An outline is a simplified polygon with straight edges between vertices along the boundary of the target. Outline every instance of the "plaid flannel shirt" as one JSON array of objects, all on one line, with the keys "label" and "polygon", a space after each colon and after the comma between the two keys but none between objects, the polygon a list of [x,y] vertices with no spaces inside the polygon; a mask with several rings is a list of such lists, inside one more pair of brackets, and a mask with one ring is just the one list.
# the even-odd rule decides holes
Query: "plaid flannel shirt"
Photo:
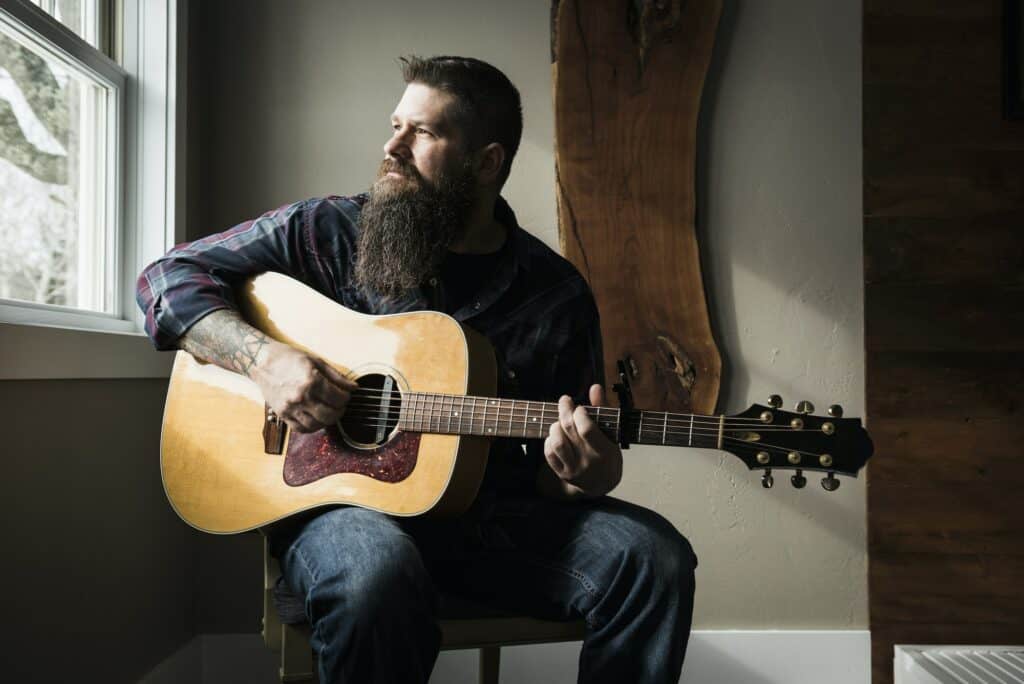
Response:
[{"label": "plaid flannel shirt", "polygon": [[[145,329],[158,350],[177,349],[177,340],[198,320],[215,310],[235,307],[233,289],[243,279],[268,270],[286,274],[353,310],[373,315],[429,309],[446,311],[443,283],[427,284],[397,300],[386,300],[355,285],[352,276],[358,238],[358,215],[367,195],[350,197],[333,196],[292,203],[218,234],[177,246],[144,270],[137,282],[137,302],[145,314]],[[494,348],[498,366],[498,396],[551,402],[568,393],[578,403],[586,403],[589,384],[603,382],[603,362],[598,312],[588,284],[570,263],[518,226],[514,213],[500,197],[494,215],[509,230],[493,275],[452,317],[487,337]],[[535,474],[543,459],[541,440],[527,440],[525,457],[520,441],[501,438],[495,439],[484,482],[484,491],[532,493]]]}]

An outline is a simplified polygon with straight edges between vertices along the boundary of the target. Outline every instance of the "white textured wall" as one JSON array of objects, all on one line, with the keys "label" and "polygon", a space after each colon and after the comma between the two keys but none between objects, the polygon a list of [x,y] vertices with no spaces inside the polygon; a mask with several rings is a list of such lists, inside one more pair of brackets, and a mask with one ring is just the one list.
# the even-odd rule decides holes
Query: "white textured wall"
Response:
[{"label": "white textured wall", "polygon": [[[727,4],[705,102],[702,135],[700,233],[714,327],[726,364],[722,408],[732,413],[777,391],[791,407],[796,399],[810,399],[821,411],[831,402],[843,403],[849,416],[863,413],[864,378],[862,312],[860,77],[860,3],[854,1],[762,0]],[[317,194],[357,192],[368,186],[388,132],[388,115],[404,88],[394,61],[397,54],[467,54],[502,67],[523,93],[526,122],[524,142],[505,193],[524,225],[554,247],[557,243],[553,166],[553,122],[549,57],[549,3],[545,0],[522,2],[439,0],[428,3],[383,0],[373,3],[252,0],[210,10],[214,39],[207,76],[212,84],[204,136],[205,182],[197,200],[209,225],[189,227],[193,234],[218,229],[278,204]],[[867,625],[864,480],[848,481],[834,495],[824,492],[813,475],[805,491],[792,490],[785,473],[777,473],[775,489],[766,491],[738,460],[724,453],[646,447],[631,449],[620,495],[659,510],[691,538],[699,556],[696,628],[863,628]]]}]

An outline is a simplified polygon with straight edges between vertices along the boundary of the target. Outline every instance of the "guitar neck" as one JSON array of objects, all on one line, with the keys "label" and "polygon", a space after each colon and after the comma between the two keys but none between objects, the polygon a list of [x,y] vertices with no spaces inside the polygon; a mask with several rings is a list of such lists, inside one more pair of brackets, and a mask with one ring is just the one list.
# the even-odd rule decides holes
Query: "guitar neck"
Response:
[{"label": "guitar neck", "polygon": [[[530,439],[542,439],[548,437],[550,425],[558,419],[557,403],[430,393],[404,393],[398,424],[399,429],[418,432]],[[612,441],[619,442],[623,430],[629,443],[707,448],[721,448],[726,419],[722,416],[715,416],[636,410],[624,413],[619,408],[584,406],[589,415]]]}]

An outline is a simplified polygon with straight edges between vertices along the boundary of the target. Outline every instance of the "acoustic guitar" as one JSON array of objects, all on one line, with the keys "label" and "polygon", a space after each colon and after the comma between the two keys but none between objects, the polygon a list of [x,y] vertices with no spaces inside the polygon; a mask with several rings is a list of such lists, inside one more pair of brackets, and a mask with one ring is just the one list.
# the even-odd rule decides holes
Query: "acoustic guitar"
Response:
[{"label": "acoustic guitar", "polygon": [[[491,438],[544,439],[558,414],[556,403],[494,398],[496,367],[493,351],[484,337],[440,312],[426,311],[377,316],[355,313],[284,274],[266,273],[250,279],[238,291],[239,308],[248,321],[272,337],[323,359],[359,384],[338,424],[311,434],[290,432],[267,407],[257,385],[245,377],[178,351],[170,380],[161,436],[161,470],[165,490],[174,509],[189,525],[212,533],[235,533],[250,530],[315,507],[337,504],[357,505],[400,516],[458,514],[471,505],[482,479]],[[831,407],[829,416],[812,416],[805,401],[798,414],[782,411],[777,396],[767,406],[755,405],[735,416],[684,414],[621,408],[585,407],[604,433],[622,445],[641,444],[715,449],[730,452],[753,469],[763,470],[762,484],[772,486],[772,469],[796,470],[791,480],[798,488],[807,483],[803,471],[821,471],[823,487],[830,492],[840,486],[836,474],[854,476],[872,454],[872,444],[858,419],[842,417],[838,406]]]}]

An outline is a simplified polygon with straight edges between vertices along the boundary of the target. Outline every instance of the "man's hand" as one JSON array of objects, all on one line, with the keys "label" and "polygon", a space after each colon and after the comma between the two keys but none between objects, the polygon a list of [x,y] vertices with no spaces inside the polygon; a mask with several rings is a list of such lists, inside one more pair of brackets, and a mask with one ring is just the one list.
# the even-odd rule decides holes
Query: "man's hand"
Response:
[{"label": "man's hand", "polygon": [[[544,456],[551,470],[557,477],[563,494],[569,496],[597,497],[609,493],[621,480],[623,463],[621,449],[605,435],[583,406],[576,407],[570,397],[563,395],[559,400],[559,419],[550,425],[549,434],[544,443]],[[604,388],[596,384],[590,387],[589,398],[593,406],[604,406]]]},{"label": "man's hand", "polygon": [[179,339],[179,346],[197,358],[244,375],[257,383],[267,403],[289,427],[300,432],[312,432],[335,423],[343,413],[353,391],[357,385],[323,361],[269,337],[248,323],[235,310],[221,309],[204,316]]},{"label": "man's hand", "polygon": [[272,342],[259,357],[250,375],[259,386],[267,403],[289,427],[299,432],[313,432],[327,426],[335,424],[342,415],[357,385],[321,359],[313,357],[286,344]]}]

